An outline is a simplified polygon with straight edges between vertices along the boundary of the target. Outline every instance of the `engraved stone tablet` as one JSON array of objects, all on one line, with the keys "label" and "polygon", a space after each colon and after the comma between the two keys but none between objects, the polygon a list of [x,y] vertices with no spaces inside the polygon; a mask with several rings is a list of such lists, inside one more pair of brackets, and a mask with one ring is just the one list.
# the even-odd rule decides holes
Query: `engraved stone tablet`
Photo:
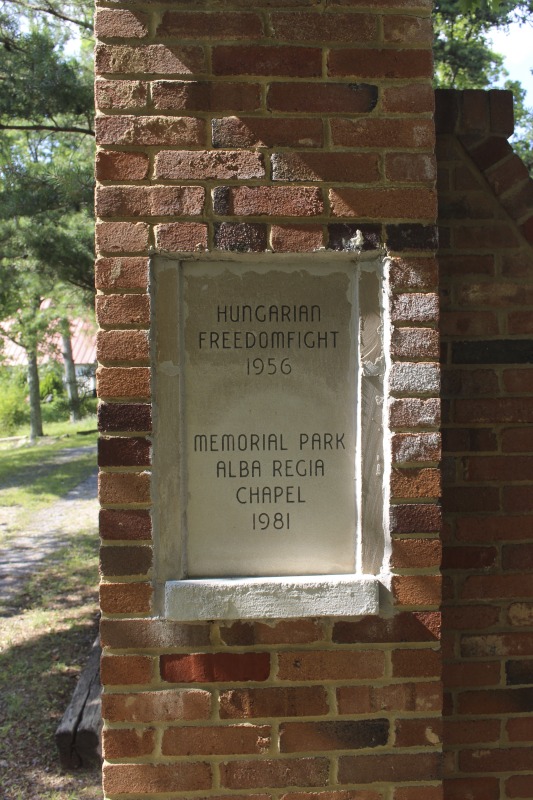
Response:
[{"label": "engraved stone tablet", "polygon": [[191,577],[300,575],[354,573],[355,569],[356,501],[355,470],[358,362],[357,283],[353,264],[316,264],[298,261],[297,265],[220,262],[183,262],[180,291],[181,344],[182,502],[186,541],[185,573]]}]

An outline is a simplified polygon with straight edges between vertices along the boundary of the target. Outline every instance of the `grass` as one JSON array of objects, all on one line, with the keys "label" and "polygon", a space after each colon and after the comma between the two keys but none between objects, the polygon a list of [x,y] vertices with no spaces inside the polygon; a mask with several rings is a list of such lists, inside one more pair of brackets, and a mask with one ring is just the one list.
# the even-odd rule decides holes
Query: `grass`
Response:
[{"label": "grass", "polygon": [[[102,800],[100,769],[66,773],[61,772],[54,736],[57,726],[70,700],[78,676],[87,658],[96,634],[97,622],[97,559],[98,537],[95,529],[77,530],[69,536],[69,545],[56,551],[39,564],[0,618],[0,800]],[[0,519],[5,515],[8,534],[3,544],[9,544],[22,520],[37,510],[48,506],[84,479],[95,467],[94,449],[88,454],[77,449],[95,443],[96,434],[78,435],[77,430],[94,430],[96,421],[92,418],[75,427],[68,423],[47,425],[47,436],[33,445],[22,439],[0,444]]]}]

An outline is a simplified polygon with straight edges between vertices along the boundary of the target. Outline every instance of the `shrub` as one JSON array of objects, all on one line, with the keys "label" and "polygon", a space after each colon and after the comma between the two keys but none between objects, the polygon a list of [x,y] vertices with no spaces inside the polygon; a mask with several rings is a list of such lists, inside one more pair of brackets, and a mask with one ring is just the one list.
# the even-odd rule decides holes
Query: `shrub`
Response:
[{"label": "shrub", "polygon": [[27,399],[27,388],[25,382],[24,372],[15,368],[8,368],[2,367],[0,371],[0,425],[1,435],[12,435],[17,428],[29,422],[29,407]]}]

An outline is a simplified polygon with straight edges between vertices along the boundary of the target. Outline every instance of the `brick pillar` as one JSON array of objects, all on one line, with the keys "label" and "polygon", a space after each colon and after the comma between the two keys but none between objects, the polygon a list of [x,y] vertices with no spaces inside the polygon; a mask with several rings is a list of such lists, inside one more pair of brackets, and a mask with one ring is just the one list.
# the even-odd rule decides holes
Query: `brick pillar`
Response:
[{"label": "brick pillar", "polygon": [[[381,0],[360,10],[356,0],[316,3],[311,0],[240,0],[191,4],[124,1],[97,9],[97,286],[101,479],[103,699],[105,797],[251,797],[261,800],[440,800],[440,772],[439,529],[439,394],[435,246],[436,210],[430,8],[429,0]],[[363,234],[363,251],[386,249],[391,257],[390,275],[392,331],[390,383],[391,468],[391,563],[383,566],[384,613],[377,617],[181,624],[156,616],[152,603],[151,440],[148,257],[151,250],[172,253],[291,253],[350,250],[358,230]]]}]

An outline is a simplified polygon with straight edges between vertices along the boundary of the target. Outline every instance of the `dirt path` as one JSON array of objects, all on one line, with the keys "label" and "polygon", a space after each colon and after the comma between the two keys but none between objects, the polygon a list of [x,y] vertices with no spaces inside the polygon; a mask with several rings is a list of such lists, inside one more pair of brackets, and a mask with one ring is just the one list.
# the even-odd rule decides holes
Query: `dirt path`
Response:
[{"label": "dirt path", "polygon": [[[0,507],[0,525],[9,538],[0,548],[0,607],[4,606],[4,613],[9,613],[9,605],[18,592],[22,589],[25,581],[46,557],[69,542],[69,534],[80,529],[96,528],[98,515],[97,492],[97,472],[96,468],[87,478],[58,501],[28,517],[24,510],[11,507]],[[96,451],[95,445],[59,451],[53,462],[47,464],[48,468]],[[24,519],[23,531],[16,531],[20,526],[21,518]]]}]

